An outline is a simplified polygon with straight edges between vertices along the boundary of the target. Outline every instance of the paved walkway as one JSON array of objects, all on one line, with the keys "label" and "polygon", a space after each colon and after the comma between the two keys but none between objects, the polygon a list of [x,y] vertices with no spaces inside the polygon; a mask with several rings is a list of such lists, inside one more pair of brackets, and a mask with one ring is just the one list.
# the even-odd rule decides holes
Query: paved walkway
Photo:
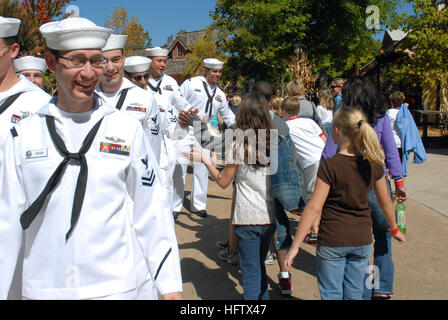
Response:
[{"label": "paved walkway", "polygon": [[[395,299],[405,300],[410,299],[448,299],[448,253],[448,179],[448,150],[429,150],[427,163],[418,165],[409,164],[409,176],[405,182],[411,198],[406,202],[408,213],[408,235],[406,244],[393,243],[393,253],[395,265]],[[217,241],[226,239],[228,231],[232,188],[221,189],[211,180],[209,185],[208,206],[209,217],[203,219],[189,212],[189,192],[191,185],[191,174],[187,178],[185,208],[176,225],[181,258],[185,298],[191,300],[240,300],[242,294],[241,275],[238,266],[232,266],[218,259],[219,249],[215,245]],[[293,294],[286,298],[280,295],[276,285],[278,269],[277,260],[274,265],[267,266],[268,279],[271,299],[276,300],[288,299],[307,300],[320,300],[315,271],[315,249],[307,244],[303,244],[293,266],[292,274],[293,284]],[[300,219],[298,216],[289,215],[294,233]]]}]

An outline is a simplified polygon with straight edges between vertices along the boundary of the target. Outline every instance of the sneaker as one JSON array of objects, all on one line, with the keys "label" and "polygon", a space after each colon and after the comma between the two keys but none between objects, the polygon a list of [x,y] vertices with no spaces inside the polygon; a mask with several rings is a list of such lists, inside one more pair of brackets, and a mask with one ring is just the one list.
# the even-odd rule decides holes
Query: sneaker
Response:
[{"label": "sneaker", "polygon": [[289,272],[289,277],[287,278],[281,278],[280,275],[278,275],[279,283],[278,285],[282,295],[288,295],[292,294],[292,286],[291,275]]},{"label": "sneaker", "polygon": [[269,254],[266,258],[264,263],[267,265],[273,265],[274,263],[274,256],[272,252],[271,254]]},{"label": "sneaker", "polygon": [[239,263],[238,253],[232,253],[228,250],[230,249],[227,249],[220,252],[219,251],[218,257],[219,259],[227,262],[230,264],[234,265]]},{"label": "sneaker", "polygon": [[217,247],[221,249],[227,249],[229,246],[229,241],[227,240],[223,241],[218,241],[216,244]]},{"label": "sneaker", "polygon": [[318,239],[318,234],[314,233],[311,233],[307,235],[305,239],[307,243],[314,247],[317,247]]}]

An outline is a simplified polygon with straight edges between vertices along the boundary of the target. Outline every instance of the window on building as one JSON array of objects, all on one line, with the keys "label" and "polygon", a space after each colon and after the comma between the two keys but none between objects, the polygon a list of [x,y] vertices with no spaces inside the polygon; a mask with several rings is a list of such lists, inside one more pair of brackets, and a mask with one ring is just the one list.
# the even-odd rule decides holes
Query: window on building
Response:
[{"label": "window on building", "polygon": [[183,57],[184,53],[182,46],[178,46],[178,55],[177,53],[178,57]]}]

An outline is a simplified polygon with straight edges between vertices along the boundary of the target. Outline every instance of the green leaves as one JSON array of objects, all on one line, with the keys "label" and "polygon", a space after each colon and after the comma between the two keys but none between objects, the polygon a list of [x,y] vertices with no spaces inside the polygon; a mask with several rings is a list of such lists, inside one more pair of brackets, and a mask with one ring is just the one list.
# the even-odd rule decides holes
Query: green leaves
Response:
[{"label": "green leaves", "polygon": [[303,50],[314,66],[315,72],[321,69],[326,69],[333,76],[345,73],[352,69],[354,65],[365,63],[375,57],[381,45],[371,37],[375,31],[368,30],[365,23],[367,6],[373,4],[378,5],[381,13],[381,23],[386,23],[395,12],[396,1],[382,0],[352,0],[330,1],[308,0],[218,0],[215,10],[211,15],[214,21],[213,27],[217,32],[221,41],[217,46],[233,58],[231,62],[242,77],[249,77],[254,79],[263,78],[277,83],[288,77],[287,69],[291,59],[295,57],[295,51],[300,41]]}]

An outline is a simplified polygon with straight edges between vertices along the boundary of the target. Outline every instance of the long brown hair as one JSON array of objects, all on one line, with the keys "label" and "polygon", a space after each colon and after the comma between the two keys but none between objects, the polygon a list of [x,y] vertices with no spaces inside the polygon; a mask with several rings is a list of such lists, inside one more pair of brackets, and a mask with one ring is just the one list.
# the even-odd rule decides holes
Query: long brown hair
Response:
[{"label": "long brown hair", "polygon": [[328,110],[333,110],[334,106],[334,98],[332,92],[327,88],[321,88],[323,89],[319,89],[318,94],[319,101],[322,106]]},{"label": "long brown hair", "polygon": [[256,92],[252,92],[243,98],[236,119],[236,128],[234,138],[236,142],[233,152],[234,159],[238,161],[244,161],[245,164],[257,168],[269,166],[270,146],[270,131],[273,127],[269,111],[268,103],[262,94]]}]

